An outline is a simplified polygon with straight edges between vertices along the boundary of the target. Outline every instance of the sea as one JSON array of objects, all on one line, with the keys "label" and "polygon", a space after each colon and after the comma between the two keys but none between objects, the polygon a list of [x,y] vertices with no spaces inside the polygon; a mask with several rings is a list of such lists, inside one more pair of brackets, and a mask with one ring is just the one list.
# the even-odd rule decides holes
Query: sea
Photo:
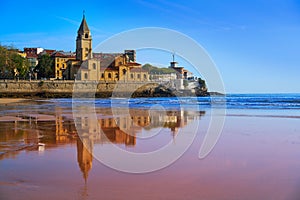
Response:
[{"label": "sea", "polygon": [[78,99],[65,98],[45,100],[38,100],[40,101],[51,102],[62,105],[71,105],[72,102],[89,103],[93,102],[96,107],[110,107],[112,106],[136,108],[145,109],[152,107],[154,105],[159,105],[167,109],[191,108],[206,109],[214,108],[239,109],[277,109],[288,109],[286,110],[300,109],[300,94],[230,94],[223,96],[192,97],[168,97],[146,98],[132,98],[128,99],[124,98],[111,98],[101,99],[97,98],[93,99],[86,99],[82,98]]}]

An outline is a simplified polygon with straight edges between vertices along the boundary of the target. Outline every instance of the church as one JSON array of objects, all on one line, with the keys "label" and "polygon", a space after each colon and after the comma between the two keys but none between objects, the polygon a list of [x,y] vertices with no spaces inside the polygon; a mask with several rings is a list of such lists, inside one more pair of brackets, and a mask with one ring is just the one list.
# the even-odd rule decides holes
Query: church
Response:
[{"label": "church", "polygon": [[125,50],[124,53],[93,53],[92,48],[92,38],[90,30],[86,21],[85,15],[83,15],[83,19],[77,32],[76,45],[76,59],[71,60],[71,59],[67,61],[67,68],[63,73],[64,79],[72,80],[95,81],[115,82],[119,81],[130,82],[142,82],[149,81],[149,75],[148,71],[144,70],[140,64],[136,62],[136,54],[135,50]]}]

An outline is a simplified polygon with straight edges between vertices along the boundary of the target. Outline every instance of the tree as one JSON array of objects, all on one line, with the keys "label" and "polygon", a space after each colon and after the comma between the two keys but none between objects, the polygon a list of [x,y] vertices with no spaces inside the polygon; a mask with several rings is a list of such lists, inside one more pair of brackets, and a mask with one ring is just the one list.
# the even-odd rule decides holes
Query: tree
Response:
[{"label": "tree", "polygon": [[49,54],[43,54],[45,55],[41,55],[38,60],[38,64],[35,68],[35,70],[38,74],[38,77],[41,78],[49,78],[54,76],[54,70],[53,61]]},{"label": "tree", "polygon": [[18,50],[13,47],[9,47],[3,46],[0,45],[0,78],[10,79],[15,78],[16,73],[21,78],[25,78],[28,73],[29,69],[29,65],[26,58],[24,58],[18,54]]},{"label": "tree", "polygon": [[175,73],[177,72],[173,69],[169,68],[160,68],[147,63],[148,64],[143,65],[142,67],[143,69],[148,71],[151,74],[168,74]]},{"label": "tree", "polygon": [[21,78],[26,78],[27,74],[28,76],[29,68],[29,64],[26,58],[24,58],[18,54],[17,53],[13,53],[12,55],[11,53],[11,59],[13,64],[12,64],[13,69],[16,69],[18,73],[18,76]]},{"label": "tree", "polygon": [[0,77],[3,78],[13,78],[13,71],[10,71],[12,70],[8,68],[8,52],[7,48],[6,48],[2,46],[0,46]]},{"label": "tree", "polygon": [[200,78],[198,78],[199,87],[202,89],[200,90],[207,91],[207,88],[205,80],[204,80]]}]

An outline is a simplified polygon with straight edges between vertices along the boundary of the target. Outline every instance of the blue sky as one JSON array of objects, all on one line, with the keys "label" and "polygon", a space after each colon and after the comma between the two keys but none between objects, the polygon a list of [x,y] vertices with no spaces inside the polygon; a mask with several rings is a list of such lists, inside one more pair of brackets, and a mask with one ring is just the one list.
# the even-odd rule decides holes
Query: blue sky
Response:
[{"label": "blue sky", "polygon": [[[150,27],[161,27],[176,30],[190,37],[203,46],[216,64],[223,79],[226,91],[230,93],[259,93],[263,92],[272,93],[300,93],[300,1],[290,0],[268,0],[236,1],[232,0],[222,1],[213,0],[209,1],[195,0],[188,1],[166,0],[90,1],[10,1],[0,0],[0,10],[1,24],[0,41],[2,45],[13,45],[21,49],[25,46],[32,47],[38,47],[69,51],[75,51],[76,33],[82,18],[82,11],[85,10],[87,21],[92,32],[94,46],[113,35],[133,28]],[[144,51],[137,55],[139,62],[143,63],[147,61],[167,65],[172,56],[167,55],[155,55],[151,61]],[[180,65],[186,65],[182,61]]]}]

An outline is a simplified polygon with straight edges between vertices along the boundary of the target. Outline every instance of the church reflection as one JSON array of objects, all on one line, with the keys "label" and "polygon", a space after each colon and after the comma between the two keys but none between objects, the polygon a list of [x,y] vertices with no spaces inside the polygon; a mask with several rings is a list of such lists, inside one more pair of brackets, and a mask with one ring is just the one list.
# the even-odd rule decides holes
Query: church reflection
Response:
[{"label": "church reflection", "polygon": [[[137,146],[137,135],[143,130],[149,131],[154,128],[161,128],[168,129],[172,137],[176,136],[179,129],[200,118],[206,112],[180,110],[168,111],[153,111],[137,109],[130,109],[128,115],[121,115],[125,110],[119,109],[114,112],[109,108],[105,108],[97,109],[97,118],[93,118],[88,114],[84,114],[72,119],[71,115],[67,115],[62,107],[56,107],[54,112],[46,115],[42,113],[19,116],[18,120],[1,122],[0,125],[2,129],[0,135],[0,159],[13,158],[22,150],[31,151],[47,151],[47,149],[54,148],[68,144],[76,144],[77,150],[77,158],[78,164],[83,176],[84,180],[87,181],[88,175],[92,167],[93,157],[93,149],[95,144],[107,144],[112,143],[132,147]],[[82,109],[88,109],[83,106]]]},{"label": "church reflection", "polygon": [[93,140],[91,140],[88,138],[78,138],[77,141],[77,158],[78,164],[83,175],[83,177],[86,183],[88,176],[88,174],[92,167],[93,155],[92,156],[93,148]]}]

